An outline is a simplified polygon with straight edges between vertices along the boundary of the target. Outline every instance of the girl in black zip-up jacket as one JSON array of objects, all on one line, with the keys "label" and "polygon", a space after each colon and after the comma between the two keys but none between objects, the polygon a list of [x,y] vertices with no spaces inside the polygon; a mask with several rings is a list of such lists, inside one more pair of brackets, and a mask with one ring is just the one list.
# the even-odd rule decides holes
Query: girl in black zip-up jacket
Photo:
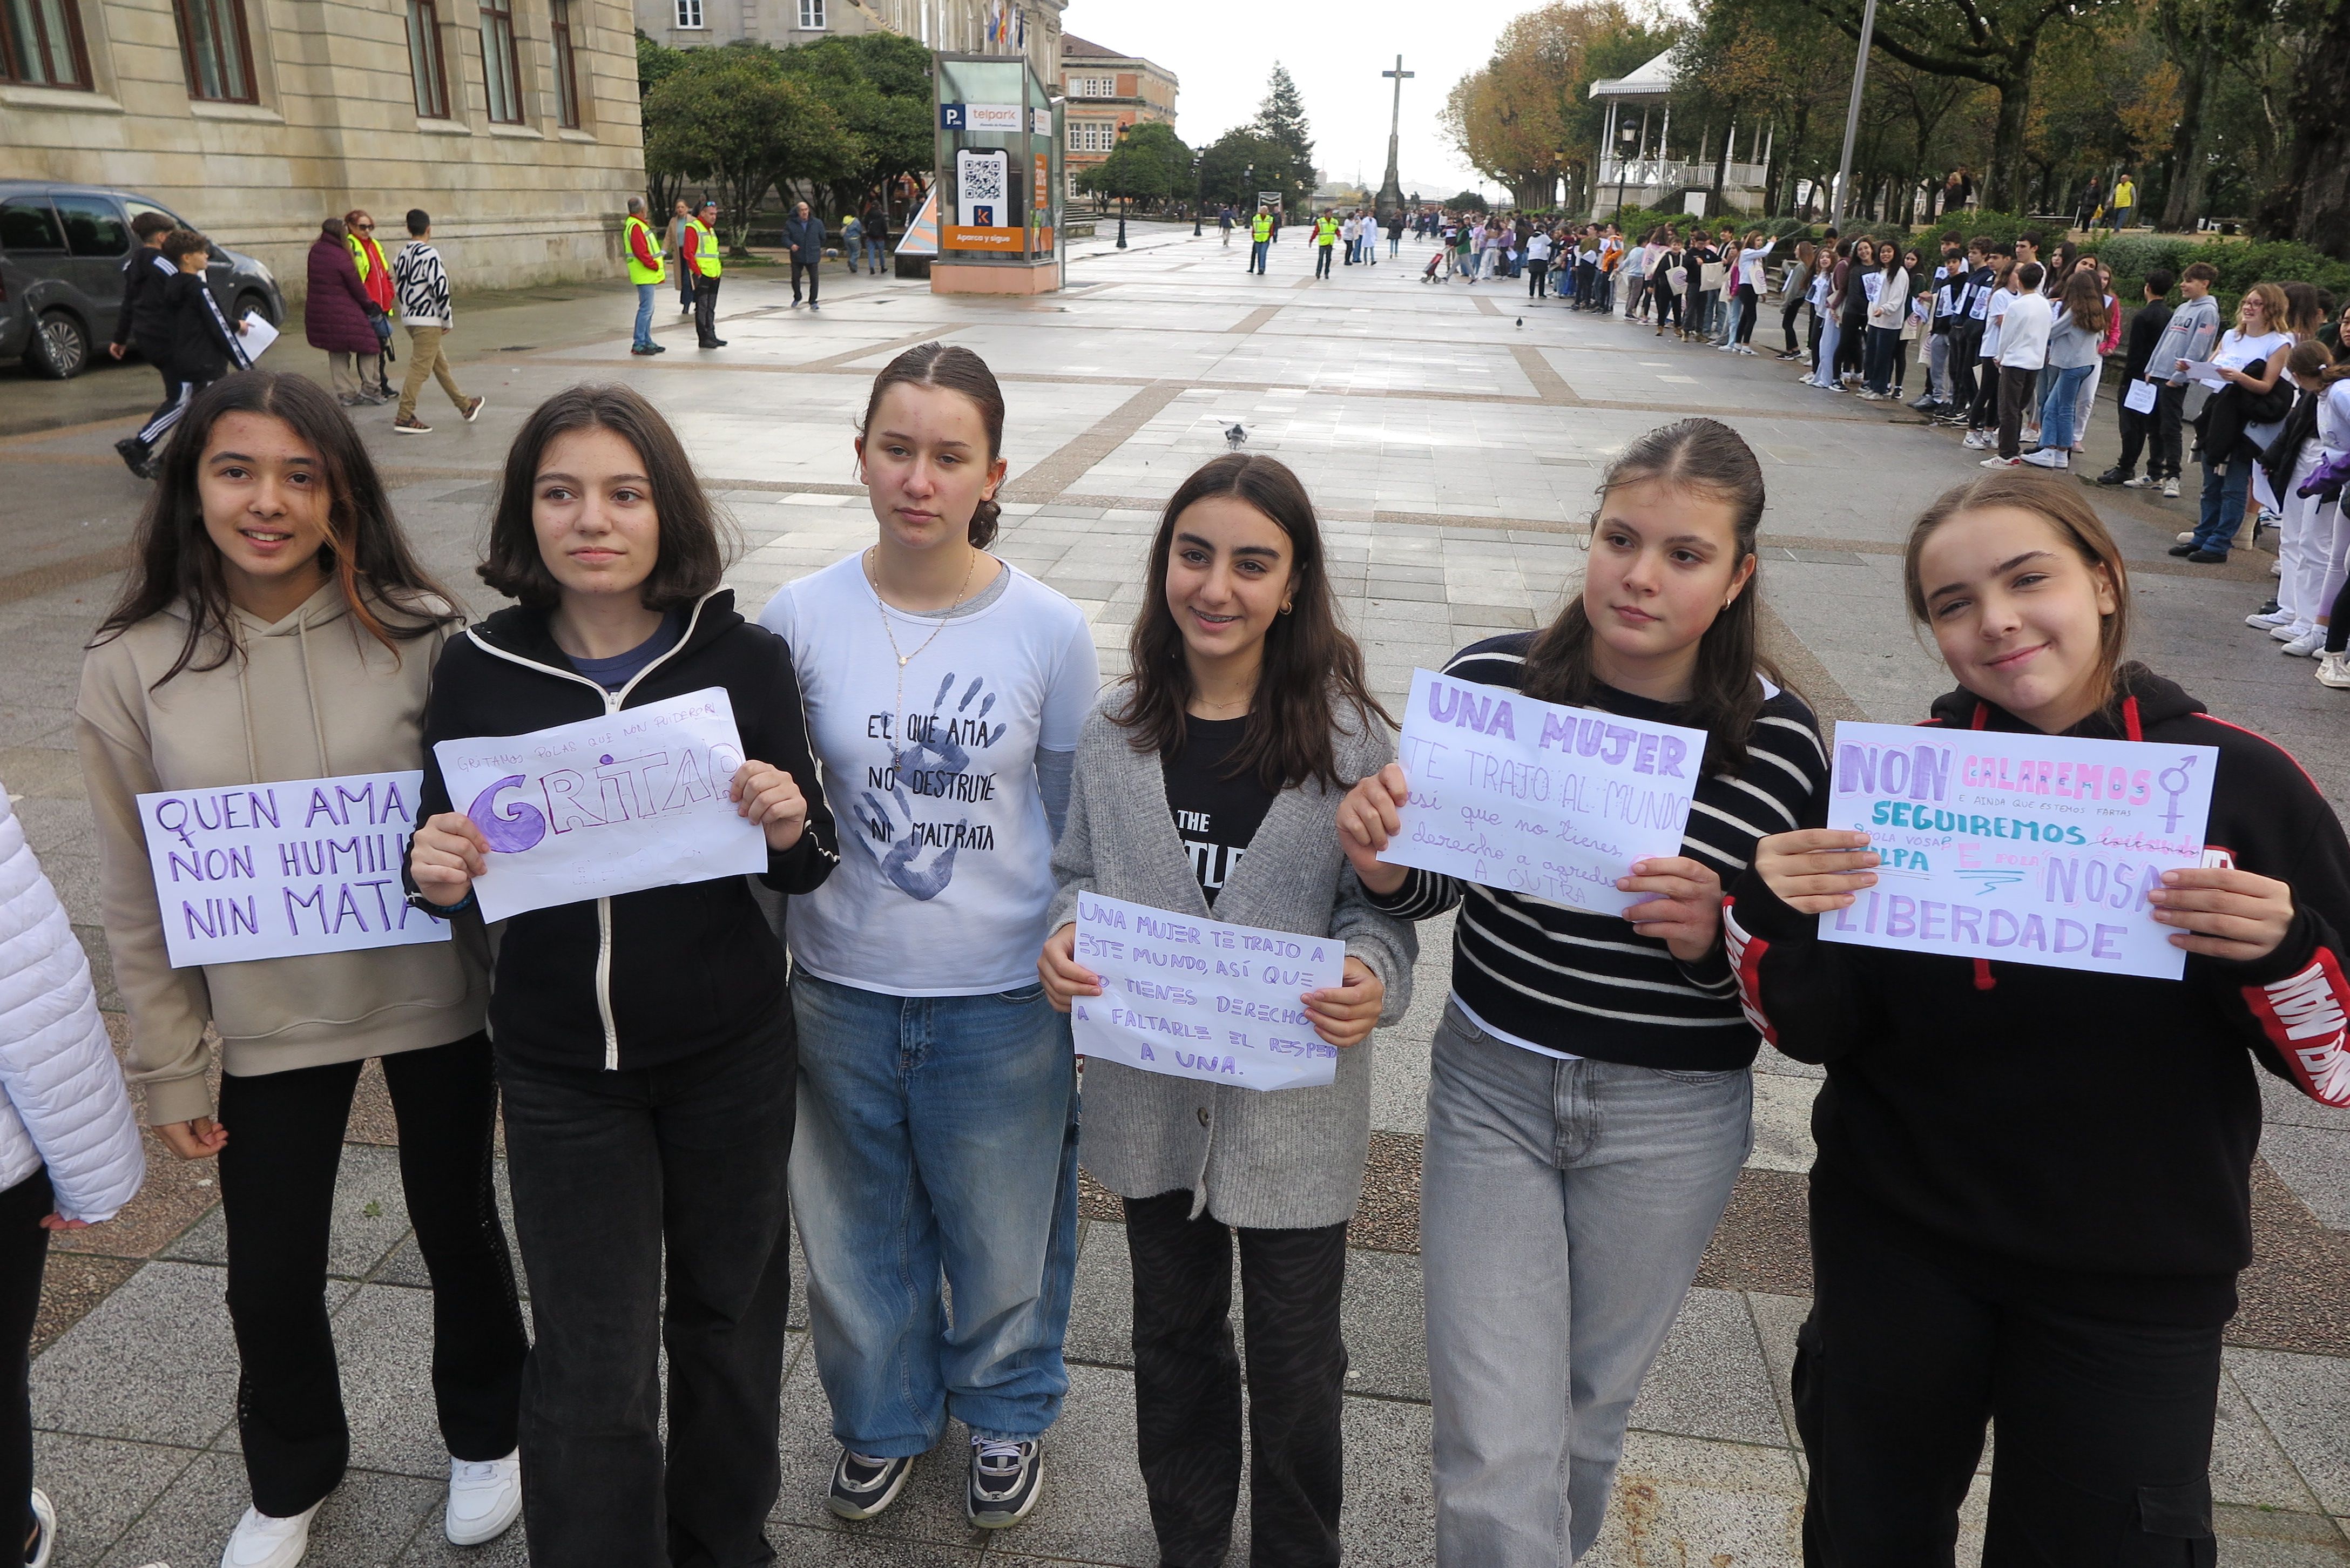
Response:
[{"label": "girl in black zip-up jacket", "polygon": [[2166,874],[2152,911],[2188,953],[2183,979],[2168,981],[1822,941],[1816,921],[1875,883],[1866,836],[1817,826],[1765,839],[1726,902],[1725,930],[1751,1019],[1783,1053],[1828,1067],[1813,1116],[1818,1153],[1810,1188],[1816,1302],[1799,1339],[1794,1407],[1812,1467],[1804,1532],[1807,1564],[1946,1563],[1989,1420],[1999,1432],[1984,1563],[2210,1564],[2215,1561],[2208,1469],[2224,1328],[2252,1249],[2248,1175],[2262,1122],[2255,1064],[2325,1105],[2350,1105],[2344,935],[2350,928],[2350,843],[2324,798],[2286,752],[2220,719],[2144,666],[2121,663],[2129,592],[2118,550],[2077,489],[2053,479],[2002,473],[1950,492],[1918,521],[1908,549],[1908,597],[1961,685],[1934,703],[1930,725],[2216,747],[2219,754],[2202,867]]},{"label": "girl in black zip-up jacket", "polygon": [[[786,1176],[796,1088],[796,1056],[783,954],[742,877],[727,877],[529,911],[504,921],[490,1004],[520,1248],[531,1287],[535,1334],[524,1394],[525,1520],[533,1560],[585,1567],[768,1561],[762,1528],[777,1494],[778,1409],[788,1284]],[[737,810],[764,829],[771,854],[762,880],[785,894],[812,891],[837,863],[837,843],[811,758],[789,649],[733,608],[713,512],[671,430],[628,388],[584,386],[558,394],[531,416],[510,453],[483,577],[522,601],[452,641],[439,662],[425,720],[421,826],[410,851],[411,901],[443,918],[466,918],[489,850],[478,826],[453,810],[432,748],[442,739],[522,734],[721,686],[728,694],[747,758],[731,782]],[[658,1355],[669,1352],[671,1462],[663,1473]]]}]

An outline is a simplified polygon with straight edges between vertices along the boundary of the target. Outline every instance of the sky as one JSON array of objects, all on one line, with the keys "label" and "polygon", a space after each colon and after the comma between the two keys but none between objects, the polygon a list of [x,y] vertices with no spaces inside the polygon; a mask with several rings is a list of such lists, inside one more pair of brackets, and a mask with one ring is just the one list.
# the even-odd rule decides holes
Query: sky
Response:
[{"label": "sky", "polygon": [[1503,26],[1533,3],[1471,4],[1463,10],[1418,0],[1070,0],[1063,16],[1064,30],[1116,51],[1143,56],[1179,78],[1177,134],[1196,149],[1254,117],[1274,60],[1285,66],[1299,88],[1315,148],[1314,159],[1330,179],[1361,181],[1376,192],[1384,171],[1394,83],[1382,77],[1399,51],[1415,77],[1404,82],[1399,163],[1405,188],[1434,201],[1481,182],[1439,128],[1437,116],[1454,83],[1489,60]]}]

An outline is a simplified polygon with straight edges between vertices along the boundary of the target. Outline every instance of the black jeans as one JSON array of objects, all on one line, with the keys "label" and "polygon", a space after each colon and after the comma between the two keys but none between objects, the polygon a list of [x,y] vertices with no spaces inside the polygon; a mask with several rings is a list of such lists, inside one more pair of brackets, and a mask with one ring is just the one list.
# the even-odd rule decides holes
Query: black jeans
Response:
[{"label": "black jeans", "polygon": [[[775,1561],[763,1527],[779,1492],[779,1407],[789,1292],[787,1169],[795,1116],[796,1052],[787,1007],[770,1032],[656,1068],[613,1071],[540,1065],[499,1056],[516,1232],[531,1292],[535,1335],[522,1397],[525,1521],[531,1559],[566,1568],[759,1568]],[[668,1351],[668,1461],[657,1426],[662,1402],[659,1355]]]},{"label": "black jeans", "polygon": [[1784,341],[1784,353],[1792,358],[1799,348],[1794,321],[1806,302],[1801,295],[1794,295],[1785,301],[1782,314],[1782,326]]},{"label": "black jeans", "polygon": [[2183,404],[2189,389],[2186,386],[2171,386],[2167,383],[2158,388],[2152,455],[2149,460],[2148,472],[2168,479],[2178,479],[2182,473],[2182,441]]},{"label": "black jeans", "polygon": [[[2121,452],[2115,467],[2125,479],[2134,475],[2142,454],[2158,428],[2158,410],[2140,413],[2124,404],[2118,410]],[[2148,465],[2149,476],[2159,479],[2159,458],[2158,454]],[[2126,397],[2128,388],[2126,384],[2123,389]]]},{"label": "black jeans", "polygon": [[1125,1204],[1132,1274],[1139,1456],[1164,1568],[1212,1568],[1225,1558],[1236,1508],[1243,1448],[1242,1376],[1229,1319],[1233,1236],[1239,1239],[1247,1363],[1252,1565],[1255,1568],[1322,1568],[1340,1562],[1338,1525],[1344,1486],[1342,1403],[1347,1356],[1341,1332],[1340,1304],[1346,1264],[1346,1227],[1234,1231],[1209,1216],[1190,1220],[1193,1194],[1180,1190]]},{"label": "black jeans", "polygon": [[0,1542],[26,1541],[33,1528],[28,1498],[34,1481],[34,1452],[28,1383],[30,1341],[40,1300],[49,1234],[38,1222],[53,1211],[55,1201],[46,1168],[39,1168],[0,1194],[0,1496],[10,1501],[0,1513]]},{"label": "black jeans", "polygon": [[791,276],[794,304],[801,301],[802,276],[806,275],[807,302],[812,305],[818,302],[820,277],[820,255],[816,260],[804,261],[795,254],[791,263]]},{"label": "black jeans", "polygon": [[1752,286],[1742,283],[1737,286],[1733,296],[1741,314],[1734,341],[1741,345],[1750,345],[1754,328],[1758,307],[1757,293]]},{"label": "black jeans", "polygon": [[[324,1298],[336,1175],[360,1062],[222,1079],[218,1120],[230,1135],[218,1158],[228,1241],[227,1303],[240,1355],[238,1424],[254,1505],[265,1514],[288,1518],[321,1501],[342,1479],[350,1447],[332,1334]],[[496,1088],[486,1035],[478,1033],[448,1044],[380,1058],[400,1134],[399,1155],[405,1204],[433,1283],[433,1389],[442,1433],[453,1458],[482,1462],[513,1453],[525,1343],[510,1255],[496,1210],[491,1172]]]},{"label": "black jeans", "polygon": [[1998,456],[2012,459],[2020,455],[2022,424],[2032,401],[2040,372],[2037,368],[2000,367],[1998,381]]},{"label": "black jeans", "polygon": [[1803,1536],[1806,1568],[1901,1568],[1952,1562],[1959,1511],[1981,1458],[1987,1421],[1997,1428],[1983,1563],[1986,1568],[2210,1568],[2217,1561],[2209,1470],[2221,1357],[2221,1324],[2190,1327],[2119,1322],[2003,1294],[1938,1242],[1867,1205],[1814,1187],[1811,1203],[1816,1301],[1800,1334],[1793,1382],[1795,1419],[1811,1466]]},{"label": "black jeans", "polygon": [[1527,290],[1529,297],[1540,298],[1545,295],[1545,276],[1549,265],[1546,258],[1528,258],[1525,265],[1529,286]]},{"label": "black jeans", "polygon": [[694,287],[694,311],[698,347],[713,347],[718,341],[715,327],[716,302],[723,279],[718,277],[696,276]]},{"label": "black jeans", "polygon": [[1656,304],[1655,319],[1659,331],[1669,326],[1679,327],[1680,319],[1679,296],[1668,284],[1652,284],[1651,290]]},{"label": "black jeans", "polygon": [[1981,340],[1981,328],[1971,321],[1963,319],[1950,328],[1946,356],[1949,401],[1952,411],[1970,410],[1975,399],[1977,387],[1976,368]]}]

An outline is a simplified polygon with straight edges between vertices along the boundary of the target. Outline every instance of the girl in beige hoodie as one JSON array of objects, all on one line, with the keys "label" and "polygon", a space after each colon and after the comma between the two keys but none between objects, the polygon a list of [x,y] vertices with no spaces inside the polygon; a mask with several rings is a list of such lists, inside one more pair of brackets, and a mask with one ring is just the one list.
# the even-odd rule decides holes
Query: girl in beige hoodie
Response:
[{"label": "girl in beige hoodie", "polygon": [[[228,1303],[242,1360],[238,1417],[254,1504],[228,1541],[222,1568],[292,1568],[303,1559],[312,1514],[343,1475],[349,1451],[324,1291],[331,1205],[345,1126],[362,1062],[380,1057],[400,1126],[403,1191],[437,1294],[433,1388],[453,1464],[448,1533],[462,1543],[490,1539],[519,1512],[515,1417],[525,1344],[509,1256],[490,1180],[494,1102],[482,955],[459,940],[172,968],[136,799],[142,793],[407,770],[420,765],[420,728],[432,665],[459,617],[411,556],[370,461],[344,413],[314,382],[255,371],[219,381],[195,399],[167,453],[121,597],[88,652],[77,709],[78,750],[101,841],[104,915],[115,976],[132,1022],[132,1062],[155,1131],[182,1158],[218,1158],[228,1232]],[[217,1111],[207,1084],[209,1025],[222,1040],[223,1072]]]}]

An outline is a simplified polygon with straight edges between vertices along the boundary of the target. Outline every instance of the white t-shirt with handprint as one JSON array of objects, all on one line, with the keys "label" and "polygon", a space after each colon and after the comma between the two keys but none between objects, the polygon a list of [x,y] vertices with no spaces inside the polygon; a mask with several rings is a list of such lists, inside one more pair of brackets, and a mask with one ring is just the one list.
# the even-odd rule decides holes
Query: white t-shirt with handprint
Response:
[{"label": "white t-shirt with handprint", "polygon": [[[795,963],[833,982],[899,996],[979,995],[1034,986],[1053,891],[1050,833],[1035,772],[1037,750],[1073,751],[1099,691],[1098,660],[1085,614],[1067,598],[1006,563],[1004,590],[981,607],[948,618],[918,616],[884,606],[865,575],[861,551],[778,590],[759,618],[790,645],[827,799],[840,826],[841,864],[816,891],[787,900],[786,940]],[[904,670],[902,708],[897,702],[899,651],[911,656]]]}]

